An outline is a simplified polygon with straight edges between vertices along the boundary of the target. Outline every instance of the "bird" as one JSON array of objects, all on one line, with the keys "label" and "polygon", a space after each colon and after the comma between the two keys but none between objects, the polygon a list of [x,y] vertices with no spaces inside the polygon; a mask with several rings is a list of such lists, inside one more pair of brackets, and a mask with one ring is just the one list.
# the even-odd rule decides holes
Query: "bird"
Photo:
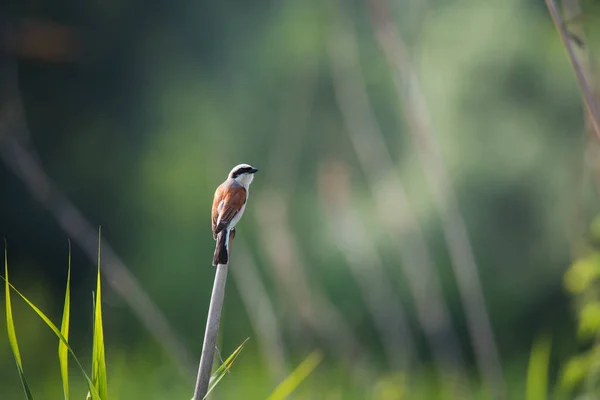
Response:
[{"label": "bird", "polygon": [[227,179],[219,185],[215,192],[212,209],[212,225],[213,239],[217,241],[212,265],[216,266],[220,264],[224,265],[228,264],[229,256],[229,240],[235,236],[235,227],[244,213],[248,197],[249,187],[254,178],[254,174],[259,170],[248,164],[239,164],[230,171]]}]

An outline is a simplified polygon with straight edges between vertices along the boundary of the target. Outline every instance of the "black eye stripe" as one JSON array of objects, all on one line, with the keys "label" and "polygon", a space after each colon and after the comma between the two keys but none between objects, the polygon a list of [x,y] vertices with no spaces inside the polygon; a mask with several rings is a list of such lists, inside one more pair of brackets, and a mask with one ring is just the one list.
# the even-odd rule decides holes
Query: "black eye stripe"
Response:
[{"label": "black eye stripe", "polygon": [[251,172],[254,169],[251,167],[242,167],[238,169],[232,174],[233,179],[241,175],[242,174]]}]

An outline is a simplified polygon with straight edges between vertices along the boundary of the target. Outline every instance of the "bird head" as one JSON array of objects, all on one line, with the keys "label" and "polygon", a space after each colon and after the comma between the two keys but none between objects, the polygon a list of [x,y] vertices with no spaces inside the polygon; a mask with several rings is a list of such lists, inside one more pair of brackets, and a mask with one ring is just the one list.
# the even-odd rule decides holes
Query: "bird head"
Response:
[{"label": "bird head", "polygon": [[254,177],[254,174],[259,170],[248,164],[239,164],[232,169],[229,174],[228,178],[233,179],[240,183],[246,188],[248,188]]}]

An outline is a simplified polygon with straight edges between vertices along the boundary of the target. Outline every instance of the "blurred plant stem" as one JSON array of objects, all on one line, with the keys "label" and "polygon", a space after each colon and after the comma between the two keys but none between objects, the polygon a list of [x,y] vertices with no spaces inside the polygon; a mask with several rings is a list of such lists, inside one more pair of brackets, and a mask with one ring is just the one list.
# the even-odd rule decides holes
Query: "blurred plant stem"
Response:
[{"label": "blurred plant stem", "polygon": [[[555,26],[561,38],[567,54],[575,72],[583,97],[585,107],[587,111],[592,129],[598,139],[600,139],[600,112],[596,98],[592,80],[589,74],[589,60],[583,60],[578,56],[573,43],[573,37],[567,30],[563,20],[554,1],[552,0],[545,0],[546,4]],[[581,13],[579,2],[575,0],[565,0],[563,3],[567,19],[572,20]],[[583,30],[579,29],[577,35],[583,35]],[[583,41],[583,37],[577,36],[579,41]],[[585,40],[581,43],[585,46]],[[578,24],[573,24],[576,28]]]},{"label": "blurred plant stem", "polygon": [[[1,91],[0,114],[0,157],[5,165],[21,180],[32,196],[50,212],[66,235],[81,248],[91,261],[95,261],[97,256],[97,230],[59,189],[45,172],[35,152],[29,133],[18,86],[17,66],[9,58],[0,61],[0,87]],[[103,252],[104,258],[103,273],[110,287],[120,295],[143,324],[154,337],[159,345],[165,348],[167,354],[174,362],[185,377],[192,376],[193,367],[188,350],[171,326],[163,314],[106,240],[103,244]]]},{"label": "blurred plant stem", "polygon": [[321,362],[323,358],[323,355],[319,350],[314,351],[299,364],[289,376],[281,382],[267,399],[268,400],[284,400],[289,398],[292,393],[315,369]]},{"label": "blurred plant stem", "polygon": [[[597,161],[600,157],[600,143],[594,130],[593,117],[585,106],[583,112],[583,118],[585,122],[585,134],[583,138],[584,146],[582,157],[577,157],[578,165],[577,173],[575,177],[576,187],[580,189],[577,196],[572,195],[573,209],[573,222],[570,234],[571,250],[573,258],[581,257],[587,250],[587,244],[584,238],[586,236],[588,219],[584,209],[584,190],[591,174],[597,195],[600,194],[600,165]],[[578,46],[573,46],[573,55],[578,59],[581,70],[597,104],[598,96],[598,80],[595,74],[595,68],[592,55],[589,49],[588,41],[583,24],[585,19],[578,0],[562,0],[564,18],[568,35],[567,40],[575,41]],[[582,99],[585,105],[586,99],[581,89]]]},{"label": "blurred plant stem", "polygon": [[266,186],[271,188],[260,193],[257,202],[258,239],[270,260],[270,265],[278,282],[282,297],[287,298],[297,311],[302,322],[307,325],[324,341],[352,372],[356,378],[365,383],[370,382],[371,363],[368,359],[353,331],[334,304],[320,291],[311,288],[306,265],[302,262],[301,252],[290,223],[289,205],[294,197],[301,150],[301,139],[305,137],[299,133],[305,129],[313,100],[317,76],[316,61],[309,60],[299,68],[297,80],[292,81],[290,90],[284,90],[286,97],[282,103],[282,110],[277,138],[272,146],[266,172]]},{"label": "blurred plant stem", "polygon": [[457,199],[451,184],[451,179],[444,163],[442,153],[429,119],[428,111],[418,78],[411,64],[406,47],[390,18],[391,14],[388,0],[369,0],[373,27],[379,44],[392,72],[398,97],[403,103],[402,111],[409,122],[409,128],[417,154],[423,167],[429,186],[435,197],[435,202],[442,219],[442,228],[449,251],[458,287],[477,361],[483,380],[489,385],[493,399],[506,399],[506,389],[499,355],[491,323],[487,311],[478,271],[465,223],[460,211]]},{"label": "blurred plant stem", "polygon": [[207,393],[211,375],[216,344],[219,331],[220,318],[224,299],[226,281],[227,279],[228,265],[219,264],[216,268],[216,272],[210,302],[202,351],[193,400],[203,400]]},{"label": "blurred plant stem", "polygon": [[262,281],[249,249],[241,238],[237,238],[236,246],[239,257],[235,257],[237,267],[232,269],[231,273],[248,315],[253,329],[256,334],[265,361],[274,382],[279,384],[288,374],[288,365],[281,330],[273,304]]},{"label": "blurred plant stem", "polygon": [[391,236],[399,238],[395,247],[408,281],[408,286],[416,308],[418,319],[428,341],[440,373],[440,379],[444,382],[450,382],[443,377],[448,375],[459,376],[464,373],[464,363],[458,338],[453,328],[449,311],[445,303],[440,283],[416,216],[411,206],[396,166],[387,147],[376,118],[370,104],[359,60],[356,35],[352,26],[343,8],[338,6],[335,10],[337,23],[328,47],[336,97],[350,141],[366,177],[369,188],[375,201],[377,216],[385,229]]},{"label": "blurred plant stem", "polygon": [[339,163],[327,162],[321,169],[319,186],[324,210],[323,214],[327,216],[332,238],[338,248],[345,258],[381,338],[390,367],[394,370],[409,371],[413,363],[417,360],[416,343],[411,331],[403,305],[395,292],[391,281],[386,272],[382,262],[370,237],[366,232],[358,214],[347,204],[351,195],[349,192],[346,166]]},{"label": "blurred plant stem", "polygon": [[304,264],[301,260],[299,247],[289,226],[288,212],[280,194],[274,190],[268,192],[264,191],[258,203],[258,219],[260,226],[259,232],[263,233],[259,238],[269,258],[280,285],[282,296],[288,297],[298,312],[300,317],[334,352],[358,377],[366,382],[370,380],[368,374],[370,361],[361,346],[353,331],[334,304],[319,291],[311,288]]}]

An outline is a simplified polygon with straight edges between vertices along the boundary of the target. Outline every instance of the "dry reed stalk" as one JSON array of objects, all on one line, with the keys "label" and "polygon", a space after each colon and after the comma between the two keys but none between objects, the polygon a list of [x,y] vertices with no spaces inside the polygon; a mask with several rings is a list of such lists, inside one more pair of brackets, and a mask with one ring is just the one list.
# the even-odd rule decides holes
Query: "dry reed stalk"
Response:
[{"label": "dry reed stalk", "polygon": [[225,292],[225,288],[228,270],[228,265],[218,264],[216,270],[209,308],[201,357],[199,365],[193,400],[203,400],[207,393],[211,375],[214,356],[219,329],[221,315]]}]

